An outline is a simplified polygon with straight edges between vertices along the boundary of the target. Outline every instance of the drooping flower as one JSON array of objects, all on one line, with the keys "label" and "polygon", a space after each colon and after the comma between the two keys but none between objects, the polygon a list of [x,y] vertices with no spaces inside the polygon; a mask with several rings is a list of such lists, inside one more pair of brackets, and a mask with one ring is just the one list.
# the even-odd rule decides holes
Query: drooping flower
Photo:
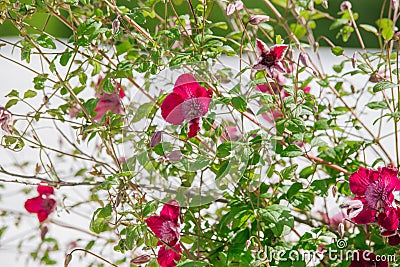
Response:
[{"label": "drooping flower", "polygon": [[398,170],[390,165],[379,169],[375,171],[362,167],[356,172],[351,175],[349,179],[350,190],[357,196],[354,198],[361,201],[363,205],[363,210],[355,217],[351,219],[358,224],[374,223],[378,219],[378,223],[386,230],[389,231],[397,228],[399,222],[393,204],[394,198],[393,191],[400,191],[400,180],[398,177]]},{"label": "drooping flower", "polygon": [[144,220],[147,225],[161,241],[156,244],[161,247],[158,253],[158,263],[163,267],[172,267],[176,266],[176,261],[179,261],[181,256],[180,254],[182,251],[178,242],[180,237],[180,228],[178,223],[178,219],[180,214],[180,207],[178,201],[174,200],[171,200],[165,204],[161,211],[159,216],[152,216]]},{"label": "drooping flower", "polygon": [[253,15],[255,16],[251,16],[250,20],[249,18],[249,23],[252,25],[258,25],[264,22],[269,21],[270,17],[266,15]]},{"label": "drooping flower", "polygon": [[11,127],[10,129],[12,114],[8,110],[3,107],[0,107],[0,125],[1,129],[9,134],[13,133],[12,132]]},{"label": "drooping flower", "polygon": [[233,3],[231,3],[227,5],[226,11],[226,15],[228,16],[232,15],[235,11],[236,10],[238,11],[244,8],[242,7],[244,6],[242,1],[236,1]]},{"label": "drooping flower", "polygon": [[200,85],[193,75],[189,74],[183,74],[178,77],[175,83],[173,91],[164,100],[161,105],[161,113],[163,118],[168,122],[175,125],[180,125],[185,121],[189,121],[189,128],[188,137],[191,138],[197,135],[200,129],[200,118],[204,116],[208,111],[213,93],[211,89],[208,90]]},{"label": "drooping flower", "polygon": [[54,197],[54,191],[53,187],[40,185],[37,187],[37,191],[39,194],[39,196],[27,200],[24,205],[25,209],[30,213],[36,213],[39,220],[39,222],[41,222],[45,221],[48,217],[54,210],[56,205],[56,201]]},{"label": "drooping flower", "polygon": [[261,70],[259,69],[265,69],[272,75],[273,70],[275,69],[281,72],[285,73],[286,69],[282,61],[288,48],[288,45],[281,44],[275,45],[270,48],[262,41],[258,38],[256,41],[256,46],[258,58],[257,62],[253,65],[253,69]]},{"label": "drooping flower", "polygon": [[348,267],[387,267],[389,266],[387,261],[381,261],[377,258],[375,254],[369,251],[362,250],[358,250],[357,252],[352,255],[352,259],[351,263]]},{"label": "drooping flower", "polygon": [[[107,111],[109,111],[114,114],[122,114],[124,113],[124,109],[122,104],[121,99],[125,97],[125,95],[124,91],[122,87],[118,82],[116,85],[116,91],[110,94],[106,93],[104,93],[102,88],[99,89],[100,93],[96,92],[96,96],[99,100],[96,107],[94,111],[98,114],[93,118],[96,121],[100,121]],[[102,79],[100,76],[97,85],[99,85]]]}]

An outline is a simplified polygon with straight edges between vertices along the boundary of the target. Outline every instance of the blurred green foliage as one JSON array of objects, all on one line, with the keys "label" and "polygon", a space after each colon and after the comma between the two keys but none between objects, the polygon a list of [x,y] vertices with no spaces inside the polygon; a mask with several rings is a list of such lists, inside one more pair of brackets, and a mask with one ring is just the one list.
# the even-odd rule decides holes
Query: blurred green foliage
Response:
[{"label": "blurred green foliage", "polygon": [[[381,12],[382,1],[372,0],[355,0],[350,1],[353,6],[353,10],[359,14],[357,24],[368,24],[376,26],[376,20],[378,20]],[[49,18],[36,14],[27,22],[39,28],[43,28],[46,24],[46,31],[50,34],[59,37],[67,38],[71,35],[71,31],[62,23],[53,17]],[[316,40],[321,36],[325,36],[334,42],[336,45],[348,47],[359,47],[359,43],[354,33],[346,43],[341,40],[341,38],[335,38],[339,30],[328,30],[332,22],[326,19],[318,20],[317,26],[314,32]],[[375,48],[379,46],[376,36],[371,33],[361,30],[361,34],[367,48]],[[0,36],[14,36],[18,35],[18,31],[9,21],[5,21],[3,25],[0,25]],[[273,15],[262,1],[248,0],[242,0],[248,8],[258,8],[273,18]],[[187,2],[182,0],[173,0],[178,14],[190,14],[188,7]],[[326,12],[332,15],[336,15],[340,10],[341,0],[329,0],[329,10],[320,10]],[[210,20],[217,21],[222,18],[226,18],[224,12],[215,1]],[[117,3],[131,8],[139,6],[137,0],[124,0]],[[157,19],[147,20],[145,26],[153,32],[159,21]],[[165,5],[160,2],[156,7],[156,12],[160,14],[164,13]],[[276,32],[285,36],[283,29],[277,28]],[[215,34],[222,34],[224,30],[219,29],[215,29]],[[169,16],[173,15],[172,11],[168,8]],[[326,46],[325,42],[321,41],[320,46]],[[198,1],[194,0],[192,5],[197,5]],[[388,6],[388,1],[386,1]]]}]

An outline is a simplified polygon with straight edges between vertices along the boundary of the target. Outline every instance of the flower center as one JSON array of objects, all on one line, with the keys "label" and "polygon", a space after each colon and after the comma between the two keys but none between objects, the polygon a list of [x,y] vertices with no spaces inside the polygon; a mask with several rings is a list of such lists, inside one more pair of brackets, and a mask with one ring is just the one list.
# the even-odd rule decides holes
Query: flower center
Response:
[{"label": "flower center", "polygon": [[261,64],[269,67],[273,66],[275,62],[275,56],[273,54],[269,53],[270,54],[262,54],[262,57]]},{"label": "flower center", "polygon": [[44,197],[42,202],[41,205],[43,209],[49,212],[51,212],[53,210],[55,201],[52,198]]},{"label": "flower center", "polygon": [[191,98],[187,100],[186,100],[182,103],[182,107],[183,117],[186,119],[184,120],[190,121],[196,118],[198,118],[204,115],[202,109],[201,105],[200,100],[199,98]]},{"label": "flower center", "polygon": [[[167,243],[171,245],[174,245],[175,243],[179,238],[179,226],[177,226],[174,222],[170,221],[166,221],[162,223],[161,228],[160,235],[162,240]],[[175,241],[175,242],[171,242],[174,241]]]},{"label": "flower center", "polygon": [[385,207],[390,205],[388,195],[383,184],[379,183],[379,181],[370,184],[367,188],[365,194],[365,198],[367,202],[368,206],[376,210],[380,210]]}]

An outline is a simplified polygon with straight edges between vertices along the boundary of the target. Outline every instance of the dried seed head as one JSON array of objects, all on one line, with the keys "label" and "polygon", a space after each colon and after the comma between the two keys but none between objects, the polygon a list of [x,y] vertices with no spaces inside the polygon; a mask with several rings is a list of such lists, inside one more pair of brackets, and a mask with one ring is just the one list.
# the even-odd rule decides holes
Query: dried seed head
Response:
[{"label": "dried seed head", "polygon": [[351,58],[353,68],[356,68],[356,57],[357,53],[355,51],[352,58],[352,60]]},{"label": "dried seed head", "polygon": [[322,0],[321,6],[322,4],[323,8],[328,9],[329,5],[328,7],[328,1],[326,0]]},{"label": "dried seed head", "polygon": [[335,186],[332,186],[332,193],[333,197],[336,197],[338,190],[339,189]]},{"label": "dried seed head", "polygon": [[301,52],[299,56],[300,62],[306,67],[310,67],[311,65],[309,55],[305,53]]}]

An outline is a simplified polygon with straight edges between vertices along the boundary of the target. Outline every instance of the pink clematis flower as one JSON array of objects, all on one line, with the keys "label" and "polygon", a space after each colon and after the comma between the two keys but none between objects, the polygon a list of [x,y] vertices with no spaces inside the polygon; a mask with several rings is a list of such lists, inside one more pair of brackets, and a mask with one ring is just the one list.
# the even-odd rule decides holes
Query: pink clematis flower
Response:
[{"label": "pink clematis flower", "polygon": [[262,69],[266,69],[272,77],[273,70],[277,70],[281,72],[286,73],[286,69],[282,61],[287,50],[289,46],[283,44],[275,45],[270,48],[262,41],[259,39],[257,39],[256,44],[257,49],[258,61],[253,65],[253,69],[259,70]]},{"label": "pink clematis flower", "polygon": [[[118,114],[122,114],[124,113],[124,109],[122,104],[121,99],[125,97],[125,95],[124,91],[122,87],[118,82],[117,85],[117,92],[113,92],[112,94],[108,94],[103,92],[102,87],[100,90],[100,94],[96,92],[96,96],[99,100],[96,107],[94,111],[98,114],[93,118],[96,121],[100,121],[107,111],[110,111],[111,113]],[[99,85],[101,81],[104,78],[100,77],[97,84]]]},{"label": "pink clematis flower", "polygon": [[39,220],[39,222],[41,222],[45,221],[48,217],[54,210],[56,205],[56,201],[54,198],[54,191],[53,187],[40,185],[36,188],[39,194],[39,196],[27,200],[24,205],[25,209],[30,213],[37,213],[37,216]]},{"label": "pink clematis flower", "polygon": [[11,119],[12,115],[8,110],[3,107],[0,107],[0,125],[1,129],[9,134],[13,133],[10,127],[11,123]]},{"label": "pink clematis flower", "polygon": [[158,253],[158,263],[163,267],[172,267],[176,266],[176,261],[180,260],[181,256],[180,254],[182,251],[178,242],[180,237],[180,228],[178,223],[178,219],[180,215],[180,208],[179,203],[175,200],[171,200],[165,204],[160,213],[160,216],[152,216],[144,220],[147,225],[161,241],[157,242],[157,246],[162,245]]},{"label": "pink clematis flower", "polygon": [[352,256],[353,257],[351,263],[348,267],[388,267],[389,265],[387,261],[381,261],[377,258],[375,254],[369,251],[362,250],[358,250],[356,254],[355,252]]},{"label": "pink clematis flower", "polygon": [[213,94],[212,89],[208,90],[200,85],[193,75],[189,74],[183,74],[178,77],[174,86],[173,92],[168,95],[161,104],[161,113],[163,118],[168,122],[175,125],[180,125],[185,121],[189,121],[189,128],[188,137],[191,138],[196,136],[200,129],[200,118],[204,116],[208,111],[211,100]]},{"label": "pink clematis flower", "polygon": [[362,224],[374,223],[377,220],[381,227],[383,227],[385,231],[392,231],[398,228],[399,221],[395,209],[393,206],[394,197],[393,192],[400,190],[400,180],[398,177],[398,170],[390,165],[386,167],[380,168],[377,171],[368,169],[362,167],[356,172],[351,175],[349,179],[350,189],[356,196],[354,199],[362,201],[363,206],[363,210],[356,216],[352,219],[355,223]]}]

